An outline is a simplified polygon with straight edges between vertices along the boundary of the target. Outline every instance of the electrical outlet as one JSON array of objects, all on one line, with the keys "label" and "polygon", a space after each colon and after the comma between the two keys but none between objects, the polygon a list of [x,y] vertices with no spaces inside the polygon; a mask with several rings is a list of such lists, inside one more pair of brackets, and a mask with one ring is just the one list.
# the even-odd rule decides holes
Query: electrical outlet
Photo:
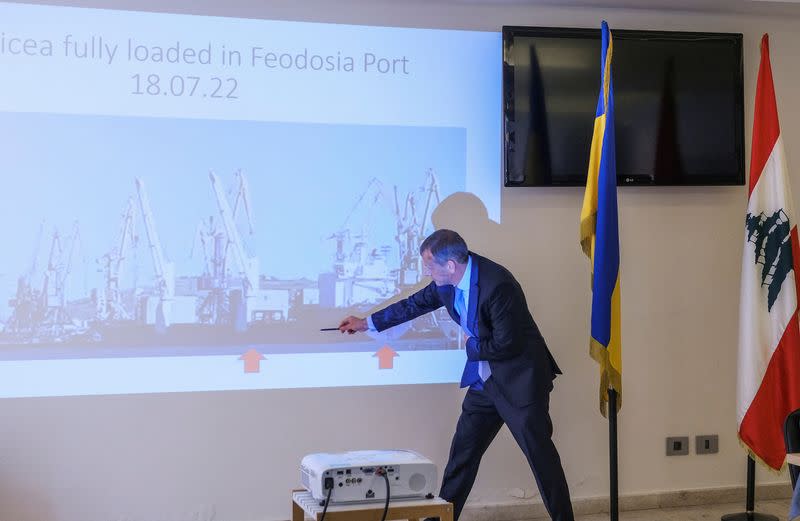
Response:
[{"label": "electrical outlet", "polygon": [[718,453],[719,449],[718,444],[718,435],[700,435],[696,436],[696,442],[695,446],[696,450],[696,454],[711,454]]},{"label": "electrical outlet", "polygon": [[682,437],[666,437],[666,456],[684,455],[688,455],[689,451],[689,439],[687,435]]}]

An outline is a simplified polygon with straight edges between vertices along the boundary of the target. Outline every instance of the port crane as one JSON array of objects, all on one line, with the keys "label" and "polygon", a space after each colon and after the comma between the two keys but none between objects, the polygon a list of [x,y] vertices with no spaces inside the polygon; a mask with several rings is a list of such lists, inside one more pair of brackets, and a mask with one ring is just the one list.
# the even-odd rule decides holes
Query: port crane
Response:
[{"label": "port crane", "polygon": [[37,286],[33,280],[38,270],[38,259],[42,241],[43,223],[40,229],[31,266],[24,276],[19,277],[16,296],[9,304],[14,308],[6,327],[6,332],[44,338],[51,341],[63,341],[63,334],[73,326],[67,306],[67,282],[72,269],[73,259],[79,246],[80,236],[78,223],[75,221],[71,234],[64,240],[58,230],[54,229],[51,237],[47,263],[42,273],[41,286]]},{"label": "port crane", "polygon": [[103,268],[105,285],[102,295],[102,299],[98,304],[98,319],[103,320],[129,320],[133,318],[124,305],[120,285],[124,272],[124,267],[129,251],[137,243],[137,237],[135,232],[136,214],[136,205],[133,197],[129,197],[119,227],[119,231],[112,249],[101,258]]},{"label": "port crane", "polygon": [[[363,275],[365,267],[368,263],[370,254],[368,233],[369,225],[372,220],[372,210],[380,201],[388,206],[389,202],[386,197],[382,182],[378,179],[373,177],[350,209],[338,231],[327,238],[336,240],[336,251],[334,261],[334,270],[339,277],[345,278]],[[356,212],[364,206],[366,204],[365,214],[360,230],[355,233],[352,232],[350,222]]]},{"label": "port crane", "polygon": [[[213,215],[198,225],[195,244],[199,242],[204,258],[204,281],[202,289],[210,290],[198,307],[197,314],[201,323],[222,324],[229,324],[232,320],[229,295],[228,256],[231,251],[238,266],[242,266],[241,259],[245,260],[245,264],[248,268],[242,277],[243,286],[251,288],[258,285],[258,264],[254,261],[248,262],[250,258],[245,251],[236,226],[236,219],[241,207],[245,210],[249,235],[253,234],[254,229],[250,203],[249,186],[245,175],[239,169],[234,175],[236,182],[233,208],[229,205],[228,197],[222,187],[221,182],[214,172],[210,172],[209,176],[220,216],[216,221]],[[227,215],[231,217],[230,222],[225,223]]]},{"label": "port crane", "polygon": [[175,283],[174,264],[166,260],[156,228],[145,185],[142,179],[137,177],[135,180],[140,209],[144,223],[155,274],[156,290],[159,298],[159,302],[156,311],[156,329],[164,331],[170,324],[170,312],[175,292]]},{"label": "port crane", "polygon": [[[242,285],[240,303],[235,307],[229,304],[233,292],[226,284],[221,290],[228,299],[224,301],[228,307],[224,312],[233,323],[236,331],[246,330],[250,322],[273,321],[281,322],[289,319],[289,291],[284,289],[261,289],[260,284],[260,274],[258,258],[247,253],[235,219],[238,208],[243,207],[247,215],[249,230],[253,230],[251,209],[247,179],[241,171],[236,172],[236,192],[233,209],[217,175],[211,170],[209,176],[217,204],[220,217],[227,241],[225,248],[225,265],[228,266],[227,255],[231,253]],[[218,296],[216,303],[221,302]]]},{"label": "port crane", "polygon": [[79,226],[77,220],[73,225],[72,232],[63,245],[60,234],[57,229],[53,232],[47,266],[43,280],[42,291],[44,314],[43,320],[41,325],[51,338],[58,338],[72,323],[67,307],[67,282],[72,269],[73,259],[80,240]]},{"label": "port crane", "polygon": [[[259,286],[259,273],[258,258],[250,257],[245,250],[244,245],[235,222],[235,216],[218,176],[212,171],[209,175],[217,203],[221,221],[227,237],[226,249],[232,253],[246,290],[256,290]],[[240,200],[247,201],[247,195],[240,195],[246,188],[243,174],[239,172],[237,176],[240,182],[236,200],[237,205]],[[249,208],[249,204],[245,203],[245,209]]]},{"label": "port crane", "polygon": [[38,265],[44,234],[45,221],[42,221],[38,229],[35,242],[34,250],[28,270],[22,275],[18,277],[16,296],[8,303],[13,309],[5,327],[5,332],[21,334],[33,332],[37,321],[41,319],[41,293],[34,285],[34,278],[38,271]]},{"label": "port crane", "polygon": [[[194,247],[199,243],[204,255],[204,276],[222,279],[225,275],[225,259],[227,255],[228,243],[224,230],[219,227],[219,221],[215,221],[214,216],[210,215],[207,220],[202,220],[197,227],[195,241],[190,256],[194,256]],[[248,183],[246,177],[239,169],[234,175],[236,180],[236,193],[234,197],[234,202],[231,212],[235,223],[240,207],[245,209],[249,235],[253,235],[254,230]]]},{"label": "port crane", "polygon": [[422,270],[421,260],[419,254],[419,247],[424,239],[429,233],[428,224],[432,210],[440,203],[440,198],[437,179],[433,169],[427,169],[425,183],[419,190],[425,199],[425,204],[421,219],[418,219],[418,208],[414,190],[408,193],[401,210],[396,185],[394,192],[395,199],[394,203],[397,228],[396,241],[398,245],[398,250],[400,266],[398,282],[400,286],[408,286],[416,284],[421,280]]},{"label": "port crane", "polygon": [[[378,206],[391,210],[392,204],[381,180],[373,176],[346,215],[340,227],[328,239],[336,240],[336,248],[333,265],[338,285],[349,288],[343,291],[335,291],[335,303],[337,307],[348,306],[358,303],[366,303],[389,297],[396,292],[395,276],[387,265],[386,260],[391,250],[389,245],[374,246],[370,239],[370,226],[375,225],[374,209]],[[355,215],[359,215],[360,229],[354,230],[353,222]]]}]

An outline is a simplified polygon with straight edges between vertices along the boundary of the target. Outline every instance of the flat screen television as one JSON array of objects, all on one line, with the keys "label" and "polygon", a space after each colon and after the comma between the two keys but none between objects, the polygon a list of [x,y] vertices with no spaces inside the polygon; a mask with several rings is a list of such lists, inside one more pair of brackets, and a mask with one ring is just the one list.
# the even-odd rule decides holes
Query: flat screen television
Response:
[{"label": "flat screen television", "polygon": [[[612,72],[615,106],[617,185],[742,185],[745,179],[744,163],[742,34],[619,30],[612,30],[613,42]],[[594,121],[600,85],[600,29],[584,29],[505,26],[503,30],[504,169],[506,186],[564,186],[585,184]]]}]

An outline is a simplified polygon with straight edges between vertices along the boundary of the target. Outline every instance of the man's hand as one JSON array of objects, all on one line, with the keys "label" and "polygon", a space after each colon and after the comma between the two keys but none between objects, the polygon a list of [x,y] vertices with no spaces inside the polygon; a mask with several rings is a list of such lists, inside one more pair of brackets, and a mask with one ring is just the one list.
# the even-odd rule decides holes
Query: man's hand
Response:
[{"label": "man's hand", "polygon": [[341,333],[353,334],[357,332],[362,332],[368,330],[368,324],[366,319],[353,316],[349,316],[340,322],[339,329]]}]

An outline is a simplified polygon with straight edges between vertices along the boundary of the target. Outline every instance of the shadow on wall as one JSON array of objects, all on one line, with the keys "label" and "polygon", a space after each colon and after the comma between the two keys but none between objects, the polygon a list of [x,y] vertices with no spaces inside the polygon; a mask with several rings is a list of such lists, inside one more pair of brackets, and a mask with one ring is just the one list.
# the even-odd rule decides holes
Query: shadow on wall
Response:
[{"label": "shadow on wall", "polygon": [[432,223],[435,229],[452,229],[463,237],[471,251],[502,263],[506,260],[513,249],[513,243],[510,236],[505,227],[489,218],[487,209],[483,202],[475,194],[464,192],[456,192],[443,200],[434,210],[431,217]]},{"label": "shadow on wall", "polygon": [[[504,230],[510,227],[504,227],[489,218],[487,209],[483,202],[475,194],[464,192],[457,192],[450,195],[439,203],[432,213],[431,220],[434,229],[440,229],[445,228],[454,230],[464,238],[470,250],[498,262],[502,263],[508,259],[514,248],[511,234]],[[371,313],[386,306],[403,299],[431,283],[430,277],[422,277],[419,283],[378,304],[366,313]]]}]

